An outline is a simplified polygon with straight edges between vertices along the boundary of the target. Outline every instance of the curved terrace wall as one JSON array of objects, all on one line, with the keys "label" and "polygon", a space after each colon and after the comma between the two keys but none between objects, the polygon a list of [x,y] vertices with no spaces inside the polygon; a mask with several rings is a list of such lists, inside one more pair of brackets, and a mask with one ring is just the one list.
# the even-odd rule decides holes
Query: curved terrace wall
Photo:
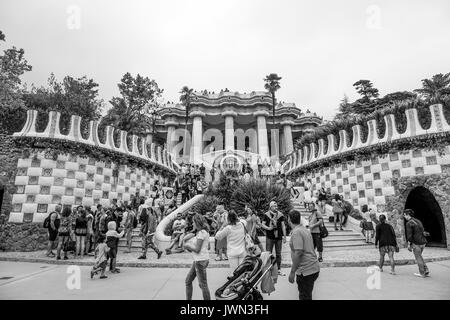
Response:
[{"label": "curved terrace wall", "polygon": [[23,153],[18,156],[15,175],[12,179],[15,187],[11,202],[11,211],[9,215],[9,222],[21,223],[26,222],[41,223],[58,203],[69,206],[78,205],[95,207],[98,203],[108,207],[115,200],[130,201],[133,196],[150,196],[155,181],[166,182],[175,177],[178,165],[172,161],[171,156],[166,150],[152,143],[148,151],[146,142],[143,138],[138,145],[139,138],[133,134],[129,139],[127,131],[120,131],[120,143],[117,147],[114,142],[114,127],[106,126],[105,144],[99,141],[99,121],[90,121],[87,139],[82,136],[80,129],[81,117],[73,115],[71,119],[70,130],[67,135],[60,134],[60,112],[49,111],[48,122],[44,131],[39,133],[36,129],[36,122],[38,118],[38,111],[28,110],[26,123],[21,131],[13,134],[14,143]]},{"label": "curved terrace wall", "polygon": [[[442,105],[433,105],[429,107],[431,115],[431,126],[426,130],[420,125],[416,109],[409,109],[405,110],[406,120],[406,131],[398,133],[394,115],[390,114],[384,116],[385,126],[385,134],[381,138],[377,133],[377,120],[367,121],[368,133],[366,142],[361,142],[361,125],[352,126],[353,138],[346,143],[348,137],[346,130],[340,130],[338,148],[334,148],[336,137],[328,134],[327,149],[323,139],[302,148],[290,155],[289,169],[286,174],[296,176],[313,190],[317,190],[323,187],[333,194],[340,194],[356,208],[360,209],[364,205],[375,208],[380,213],[386,213],[394,226],[401,226],[403,222],[401,215],[393,217],[392,213],[393,209],[403,210],[408,192],[404,192],[405,186],[415,181],[425,181],[424,186],[432,192],[442,210],[448,240],[450,236],[450,213],[447,209],[450,202],[450,195],[446,186],[450,178],[450,126],[445,119],[443,114]],[[399,227],[395,229],[398,239],[404,243],[404,230]],[[450,241],[447,245],[450,250]]]}]

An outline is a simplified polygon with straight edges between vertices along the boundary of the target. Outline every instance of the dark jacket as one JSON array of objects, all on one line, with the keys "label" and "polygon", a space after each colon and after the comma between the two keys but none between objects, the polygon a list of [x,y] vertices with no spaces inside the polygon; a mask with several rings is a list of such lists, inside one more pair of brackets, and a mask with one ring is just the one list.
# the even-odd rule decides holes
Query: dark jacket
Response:
[{"label": "dark jacket", "polygon": [[427,243],[427,241],[423,233],[424,233],[424,229],[423,225],[418,219],[412,218],[407,222],[406,227],[406,237],[408,242],[412,244],[419,245],[423,245]]},{"label": "dark jacket", "polygon": [[381,223],[376,226],[376,232],[375,245],[379,244],[380,247],[389,246],[397,246],[397,243],[394,229],[393,228],[390,224],[386,223]]}]

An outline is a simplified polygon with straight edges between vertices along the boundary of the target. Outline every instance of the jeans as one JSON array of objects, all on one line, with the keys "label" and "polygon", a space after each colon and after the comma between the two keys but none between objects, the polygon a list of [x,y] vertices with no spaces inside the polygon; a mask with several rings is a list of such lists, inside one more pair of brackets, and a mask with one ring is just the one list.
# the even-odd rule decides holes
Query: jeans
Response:
[{"label": "jeans", "polygon": [[230,275],[233,275],[234,270],[241,264],[246,256],[246,253],[244,253],[238,256],[230,256],[228,257],[229,261],[230,269]]},{"label": "jeans", "polygon": [[142,255],[145,256],[146,256],[148,247],[152,248],[157,254],[160,252],[158,248],[156,246],[153,241],[153,235],[147,235],[142,237]]},{"label": "jeans", "polygon": [[278,270],[280,270],[281,266],[281,258],[282,244],[282,240],[280,239],[272,239],[266,238],[266,251],[272,253],[273,249],[275,246],[276,258]]},{"label": "jeans", "polygon": [[314,283],[317,279],[319,275],[319,272],[315,273],[307,276],[299,275],[296,276],[296,281],[298,286],[299,294],[299,299],[302,300],[312,300],[312,293],[314,285]]},{"label": "jeans", "polygon": [[412,247],[415,258],[419,268],[419,271],[421,275],[425,275],[429,273],[429,270],[422,256],[422,253],[425,247],[425,245],[419,245],[413,244]]},{"label": "jeans", "polygon": [[86,236],[80,236],[76,235],[76,254],[79,255],[84,255],[85,245]]},{"label": "jeans", "polygon": [[193,288],[192,283],[197,276],[198,279],[200,289],[201,288],[204,300],[211,300],[210,293],[207,282],[207,274],[206,270],[210,260],[204,260],[202,261],[194,261],[191,268],[188,273],[185,281],[186,289],[186,300],[192,300]]}]

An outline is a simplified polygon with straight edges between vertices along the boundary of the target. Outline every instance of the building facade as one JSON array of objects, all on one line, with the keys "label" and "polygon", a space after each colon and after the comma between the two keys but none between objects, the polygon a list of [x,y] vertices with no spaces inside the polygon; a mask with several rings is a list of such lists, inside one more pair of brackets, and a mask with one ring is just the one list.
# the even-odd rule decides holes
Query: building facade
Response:
[{"label": "building facade", "polygon": [[166,143],[167,149],[171,154],[173,159],[179,163],[186,162],[197,164],[203,163],[206,167],[210,167],[224,156],[231,153],[240,158],[250,160],[250,163],[256,165],[258,160],[275,163],[281,156],[289,154],[294,150],[294,141],[303,134],[316,127],[322,123],[322,119],[315,114],[309,112],[304,113],[292,103],[279,103],[275,109],[275,116],[272,115],[272,100],[270,94],[266,92],[259,92],[243,93],[224,91],[217,93],[204,92],[194,92],[190,105],[186,123],[186,108],[182,105],[169,103],[161,110],[161,117],[157,123],[157,139]]}]

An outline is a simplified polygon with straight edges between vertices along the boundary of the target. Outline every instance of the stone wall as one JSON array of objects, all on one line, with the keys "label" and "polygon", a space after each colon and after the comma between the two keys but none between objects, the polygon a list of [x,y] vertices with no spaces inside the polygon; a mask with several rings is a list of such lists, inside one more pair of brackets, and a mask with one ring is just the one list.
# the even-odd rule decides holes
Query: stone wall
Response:
[{"label": "stone wall", "polygon": [[450,173],[440,173],[442,174],[423,175],[399,178],[394,181],[395,194],[386,198],[386,209],[391,216],[390,218],[396,230],[397,238],[404,246],[406,243],[403,218],[401,214],[404,210],[408,195],[415,187],[424,187],[430,191],[440,206],[444,220],[447,243],[447,246],[450,250]]},{"label": "stone wall", "polygon": [[47,230],[42,227],[42,224],[28,223],[17,224],[15,223],[8,223],[4,224],[0,224],[0,251],[33,251],[46,249],[47,245],[48,235]]},{"label": "stone wall", "polygon": [[17,170],[17,160],[21,154],[21,150],[15,147],[12,137],[4,134],[0,134],[0,188],[4,189],[3,199],[0,214],[8,217],[10,212],[12,209],[12,199],[13,195],[16,191],[16,188],[14,184],[15,177]]},{"label": "stone wall", "polygon": [[142,197],[150,197],[156,181],[164,184],[168,179],[149,171],[138,168],[131,168],[127,166],[119,166],[106,159],[102,160],[86,157],[63,154],[59,154],[55,160],[51,154],[41,152],[31,154],[26,158],[20,157],[17,161],[17,171],[15,179],[16,190],[12,198],[12,208],[9,218],[9,222],[22,223],[27,222],[41,223],[50,212],[54,210],[57,204],[65,206],[76,206],[81,205],[95,208],[98,203],[108,208],[115,199],[129,202],[132,196],[137,194]]}]

